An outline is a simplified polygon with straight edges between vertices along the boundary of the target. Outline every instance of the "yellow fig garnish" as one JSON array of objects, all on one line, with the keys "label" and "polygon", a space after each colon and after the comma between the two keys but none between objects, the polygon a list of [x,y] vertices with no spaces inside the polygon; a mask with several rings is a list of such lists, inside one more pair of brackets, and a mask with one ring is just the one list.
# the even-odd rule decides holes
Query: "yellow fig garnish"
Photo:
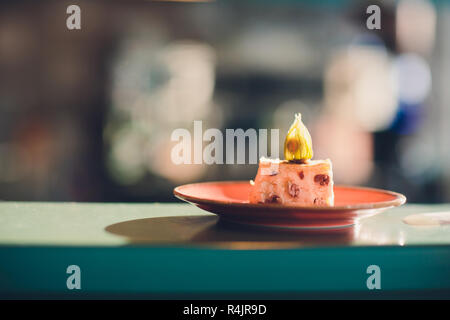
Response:
[{"label": "yellow fig garnish", "polygon": [[291,161],[302,161],[310,159],[313,157],[312,140],[309,131],[303,123],[301,119],[301,114],[299,113],[295,115],[295,119],[288,132],[285,140],[284,149],[284,155],[286,160]]}]

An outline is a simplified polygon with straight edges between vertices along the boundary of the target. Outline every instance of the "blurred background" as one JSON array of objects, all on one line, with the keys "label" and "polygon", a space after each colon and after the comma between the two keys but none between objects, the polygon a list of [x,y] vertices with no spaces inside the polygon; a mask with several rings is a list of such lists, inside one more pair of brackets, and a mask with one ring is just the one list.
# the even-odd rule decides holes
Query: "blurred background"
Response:
[{"label": "blurred background", "polygon": [[[313,137],[315,158],[330,158],[333,162],[336,182],[384,188],[404,193],[410,202],[435,203],[450,201],[450,40],[450,3],[424,0],[389,1],[209,1],[203,2],[153,1],[2,1],[0,5],[0,200],[125,202],[146,201],[177,201],[172,194],[172,188],[180,184],[199,181],[252,179],[256,173],[257,165],[174,165],[170,159],[172,131],[177,128],[193,129],[193,120],[203,120],[203,129],[276,128],[280,129],[280,147],[295,112],[300,112]],[[66,9],[72,3],[81,7],[81,30],[68,30]],[[381,30],[368,30],[366,9],[372,3],[381,7]]]}]

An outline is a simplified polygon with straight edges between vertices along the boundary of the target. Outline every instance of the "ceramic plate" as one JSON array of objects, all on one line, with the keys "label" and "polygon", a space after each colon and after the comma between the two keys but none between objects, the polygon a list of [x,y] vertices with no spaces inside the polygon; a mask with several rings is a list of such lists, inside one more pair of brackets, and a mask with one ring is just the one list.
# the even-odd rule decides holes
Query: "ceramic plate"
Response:
[{"label": "ceramic plate", "polygon": [[335,200],[335,205],[331,207],[289,206],[278,204],[250,204],[248,198],[250,187],[249,181],[229,181],[227,182],[209,182],[183,185],[174,189],[174,195],[179,198],[207,211],[219,215],[222,220],[235,223],[268,227],[287,228],[305,228],[309,229],[340,228],[354,225],[359,219],[371,216],[393,207],[403,205],[406,201],[406,197],[401,194],[385,190],[351,186],[334,186]]}]

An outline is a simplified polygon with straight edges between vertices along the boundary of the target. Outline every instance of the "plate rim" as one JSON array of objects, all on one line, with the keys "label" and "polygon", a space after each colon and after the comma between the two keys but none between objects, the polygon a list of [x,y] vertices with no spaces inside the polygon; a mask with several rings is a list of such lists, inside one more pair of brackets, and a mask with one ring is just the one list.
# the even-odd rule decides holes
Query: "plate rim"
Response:
[{"label": "plate rim", "polygon": [[337,211],[360,210],[387,208],[400,206],[406,203],[407,199],[405,195],[393,191],[376,188],[347,185],[335,185],[335,187],[353,189],[357,189],[383,193],[396,197],[391,200],[372,203],[365,203],[340,206],[304,206],[275,204],[264,204],[242,203],[227,201],[206,199],[187,195],[182,193],[180,189],[197,185],[220,184],[241,184],[250,183],[250,180],[233,180],[231,181],[213,181],[193,183],[181,185],[174,188],[173,191],[174,196],[179,199],[190,203],[204,205],[227,206],[245,208],[272,210],[281,211],[279,210],[325,211]]}]

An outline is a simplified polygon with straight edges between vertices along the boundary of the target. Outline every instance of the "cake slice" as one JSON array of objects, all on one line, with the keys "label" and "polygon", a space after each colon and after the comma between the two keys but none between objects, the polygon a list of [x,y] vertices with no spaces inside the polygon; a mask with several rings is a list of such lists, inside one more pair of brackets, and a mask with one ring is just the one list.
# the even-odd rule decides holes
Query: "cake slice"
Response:
[{"label": "cake slice", "polygon": [[325,206],[334,206],[333,177],[331,160],[306,160],[301,163],[283,160],[274,160],[262,158],[260,161],[258,171],[250,192],[249,199],[250,203],[276,203],[286,205]]}]

